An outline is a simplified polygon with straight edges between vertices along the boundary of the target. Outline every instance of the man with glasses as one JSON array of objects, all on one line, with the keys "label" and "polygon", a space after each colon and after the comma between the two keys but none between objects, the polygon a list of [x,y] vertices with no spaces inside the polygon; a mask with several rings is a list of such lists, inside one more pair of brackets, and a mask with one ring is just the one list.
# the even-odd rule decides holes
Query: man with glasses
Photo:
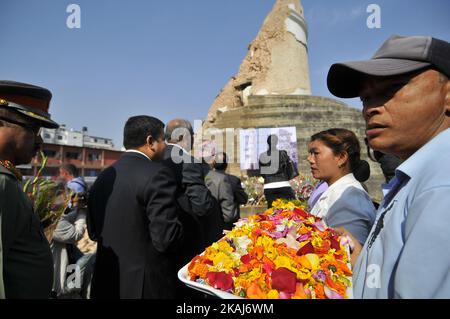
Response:
[{"label": "man with glasses", "polygon": [[30,163],[43,142],[39,134],[41,127],[52,128],[57,128],[58,124],[51,120],[48,110],[52,95],[50,91],[44,88],[23,83],[8,81],[0,81],[0,298],[49,298],[51,293],[53,274],[53,265],[51,252],[46,238],[43,233],[39,220],[33,210],[32,203],[21,189],[22,176],[16,166]]}]

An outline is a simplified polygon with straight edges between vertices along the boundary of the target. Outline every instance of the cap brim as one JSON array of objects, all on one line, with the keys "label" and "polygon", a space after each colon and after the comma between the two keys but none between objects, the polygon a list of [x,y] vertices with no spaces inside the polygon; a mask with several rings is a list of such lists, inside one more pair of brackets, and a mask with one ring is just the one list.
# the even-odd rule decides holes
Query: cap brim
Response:
[{"label": "cap brim", "polygon": [[362,82],[363,76],[369,76],[388,77],[407,73],[421,69],[429,66],[432,64],[425,62],[397,59],[370,59],[372,60],[360,61],[356,61],[333,64],[330,69],[327,78],[327,85],[330,92],[334,95],[341,98],[351,98],[358,97]]},{"label": "cap brim", "polygon": [[48,118],[35,113],[19,109],[14,109],[17,111],[31,119],[34,120],[40,124],[38,125],[40,125],[45,128],[49,128],[53,129],[55,128],[59,128],[59,124]]}]

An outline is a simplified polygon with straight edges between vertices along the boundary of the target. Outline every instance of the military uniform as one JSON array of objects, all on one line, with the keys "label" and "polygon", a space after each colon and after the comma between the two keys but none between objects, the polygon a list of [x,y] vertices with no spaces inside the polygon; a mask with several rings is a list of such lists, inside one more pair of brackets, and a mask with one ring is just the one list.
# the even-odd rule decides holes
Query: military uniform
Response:
[{"label": "military uniform", "polygon": [[2,231],[1,233],[2,225],[2,213],[0,209],[0,299],[4,299],[5,297],[4,287],[3,278],[3,251],[1,237],[2,239]]},{"label": "military uniform", "polygon": [[0,210],[2,218],[2,227],[1,232],[3,263],[4,289],[6,298],[49,298],[51,292],[53,277],[53,263],[50,248],[47,240],[42,230],[39,219],[33,210],[31,201],[27,197],[21,189],[19,182],[13,173],[12,173],[0,165]]},{"label": "military uniform", "polygon": [[[14,164],[0,157],[0,298],[16,299],[23,298],[31,299],[42,298],[50,298],[53,280],[53,261],[49,244],[43,232],[38,216],[34,213],[33,204],[21,188],[21,177],[14,168]],[[27,122],[39,127],[55,128],[59,125],[51,120],[49,114],[47,113],[52,94],[46,89],[28,84],[9,81],[0,81],[0,108],[5,109],[27,119]],[[23,126],[28,125],[3,114],[0,119],[1,121]]]}]

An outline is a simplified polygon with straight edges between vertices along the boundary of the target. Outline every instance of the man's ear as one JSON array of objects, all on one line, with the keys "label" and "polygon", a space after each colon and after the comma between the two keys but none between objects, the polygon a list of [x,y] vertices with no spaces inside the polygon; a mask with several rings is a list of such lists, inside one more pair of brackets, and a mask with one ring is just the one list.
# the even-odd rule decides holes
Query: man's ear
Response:
[{"label": "man's ear", "polygon": [[155,141],[156,140],[152,137],[154,136],[149,135],[146,140],[147,146],[148,144],[150,148],[152,148]]}]

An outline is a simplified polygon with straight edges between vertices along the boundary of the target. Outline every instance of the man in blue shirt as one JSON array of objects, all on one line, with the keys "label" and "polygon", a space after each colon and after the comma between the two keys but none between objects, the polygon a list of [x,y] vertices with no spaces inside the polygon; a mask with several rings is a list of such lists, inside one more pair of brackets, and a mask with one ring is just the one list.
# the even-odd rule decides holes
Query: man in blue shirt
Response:
[{"label": "man in blue shirt", "polygon": [[382,188],[385,196],[378,211],[376,221],[364,246],[355,248],[354,253],[360,252],[353,274],[354,294],[355,298],[450,298],[450,255],[446,248],[450,239],[450,43],[430,37],[404,37],[394,36],[387,40],[371,60],[333,64],[328,75],[328,88],[335,96],[347,98],[360,96],[363,104],[363,115],[366,122],[366,134],[370,145],[373,149],[398,156],[404,161],[396,170],[394,178]]}]

